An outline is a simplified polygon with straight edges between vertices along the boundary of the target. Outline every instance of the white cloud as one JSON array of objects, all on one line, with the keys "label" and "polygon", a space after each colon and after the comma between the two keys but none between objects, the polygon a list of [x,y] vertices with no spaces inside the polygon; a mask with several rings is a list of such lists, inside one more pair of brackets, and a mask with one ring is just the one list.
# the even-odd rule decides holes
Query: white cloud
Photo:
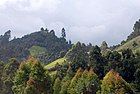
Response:
[{"label": "white cloud", "polygon": [[8,29],[12,29],[12,30],[16,36],[20,36],[28,33],[33,32],[43,26],[45,27],[46,26],[50,29],[55,29],[57,35],[60,35],[61,31],[61,28],[65,27],[66,29],[68,38],[74,41],[80,41],[88,43],[88,42],[97,43],[97,44],[101,43],[101,41],[105,40],[111,44],[116,44],[120,42],[121,40],[125,39],[127,35],[131,32],[132,32],[132,27],[135,21],[139,19],[140,15],[139,11],[140,7],[140,1],[138,0],[107,0],[53,0],[1,0],[0,3],[0,34],[2,34]]}]

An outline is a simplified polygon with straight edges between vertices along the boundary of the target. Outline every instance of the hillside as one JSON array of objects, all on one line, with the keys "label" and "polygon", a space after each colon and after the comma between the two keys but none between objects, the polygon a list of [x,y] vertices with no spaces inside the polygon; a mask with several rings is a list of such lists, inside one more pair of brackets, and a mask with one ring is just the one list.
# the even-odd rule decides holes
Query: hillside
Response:
[{"label": "hillside", "polygon": [[120,46],[116,49],[115,50],[120,52],[121,51],[125,49],[129,49],[128,48],[133,50],[135,52],[140,50],[140,36],[137,37],[132,39],[128,41],[127,42]]},{"label": "hillside", "polygon": [[60,58],[52,62],[45,66],[45,69],[50,69],[54,67],[58,64],[61,65],[65,64],[66,60],[66,58]]},{"label": "hillside", "polygon": [[53,30],[50,31],[46,30],[43,29],[43,30],[26,35],[21,38],[14,38],[14,39],[9,41],[10,37],[11,31],[6,32],[5,34],[0,36],[0,60],[3,61],[8,61],[8,59],[13,58],[17,58],[18,60],[22,60],[26,59],[30,55],[35,57],[39,59],[41,61],[47,63],[52,61],[60,57],[62,56],[60,55],[65,55],[65,54],[71,47],[71,43],[68,43],[64,37],[62,37],[58,38],[55,34],[55,31]]}]

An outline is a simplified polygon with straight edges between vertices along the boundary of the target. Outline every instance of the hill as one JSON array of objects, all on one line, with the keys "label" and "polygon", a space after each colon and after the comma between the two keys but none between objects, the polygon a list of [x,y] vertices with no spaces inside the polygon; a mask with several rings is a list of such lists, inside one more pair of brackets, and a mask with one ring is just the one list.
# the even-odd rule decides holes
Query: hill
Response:
[{"label": "hill", "polygon": [[138,36],[140,36],[140,19],[137,21],[136,21],[133,27],[133,31],[127,38],[127,40],[130,40],[137,37]]},{"label": "hill", "polygon": [[9,41],[11,35],[11,31],[7,31],[5,34],[0,36],[0,54],[0,60],[3,61],[8,61],[8,59],[13,58],[17,58],[19,60],[24,60],[29,56],[33,56],[40,60],[41,61],[46,63],[51,62],[56,59],[60,57],[66,53],[71,47],[72,44],[67,42],[65,38],[63,37],[58,38],[55,34],[55,31],[53,30],[49,31],[47,30],[41,29],[41,31],[36,32],[26,35],[21,38],[14,38],[14,39]]},{"label": "hill", "polygon": [[128,48],[133,50],[133,52],[139,51],[140,49],[140,36],[137,37],[132,39],[128,41],[122,45],[115,49],[115,50],[120,52],[125,49],[129,49]]}]

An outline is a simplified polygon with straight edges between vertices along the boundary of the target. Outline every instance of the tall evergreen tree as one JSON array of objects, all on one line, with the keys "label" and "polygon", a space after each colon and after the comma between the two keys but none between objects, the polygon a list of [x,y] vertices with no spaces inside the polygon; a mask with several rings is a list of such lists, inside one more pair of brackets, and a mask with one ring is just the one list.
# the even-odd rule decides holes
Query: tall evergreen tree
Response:
[{"label": "tall evergreen tree", "polygon": [[66,33],[64,28],[62,28],[62,33],[61,31],[62,38],[66,38]]}]

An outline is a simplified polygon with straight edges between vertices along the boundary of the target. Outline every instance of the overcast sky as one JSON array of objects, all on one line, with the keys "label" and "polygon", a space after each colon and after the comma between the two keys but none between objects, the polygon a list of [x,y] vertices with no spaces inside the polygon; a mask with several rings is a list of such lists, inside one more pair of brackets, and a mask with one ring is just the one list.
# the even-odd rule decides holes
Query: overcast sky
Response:
[{"label": "overcast sky", "polygon": [[67,39],[69,39],[73,41],[74,42],[79,41],[87,43],[100,44],[103,40],[107,41],[109,45],[111,45],[119,43],[129,35],[132,31],[133,25],[140,17],[140,0],[0,0],[0,34],[2,34],[6,31],[10,29],[12,32],[12,36],[20,37],[26,34],[37,31],[42,27],[46,28],[46,26],[49,30],[54,29],[56,33],[56,34],[60,36],[61,32],[61,28],[65,27],[67,35]]}]

